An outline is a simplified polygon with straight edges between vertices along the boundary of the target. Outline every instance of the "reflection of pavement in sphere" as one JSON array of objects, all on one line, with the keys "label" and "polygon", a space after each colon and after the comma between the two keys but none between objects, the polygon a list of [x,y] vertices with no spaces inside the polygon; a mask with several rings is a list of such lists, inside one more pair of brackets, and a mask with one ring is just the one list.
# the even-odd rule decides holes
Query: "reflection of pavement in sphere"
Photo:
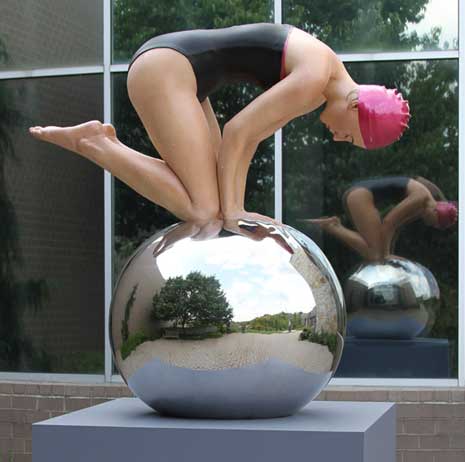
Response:
[{"label": "reflection of pavement in sphere", "polygon": [[146,363],[155,358],[178,367],[185,367],[197,370],[214,370],[243,367],[260,363],[275,358],[293,365],[309,372],[325,373],[330,371],[333,361],[333,356],[326,346],[299,340],[299,332],[267,334],[234,333],[226,335],[220,339],[191,340],[177,341],[162,339],[146,342],[138,346],[121,364],[124,374],[128,378],[136,371]]},{"label": "reflection of pavement in sphere", "polygon": [[427,336],[433,326],[439,307],[439,287],[433,275],[427,268],[420,264],[400,257],[393,257],[383,263],[364,263],[358,266],[346,280],[344,287],[348,316],[347,334],[362,338],[413,338],[419,336]]},{"label": "reflection of pavement in sphere", "polygon": [[195,225],[188,223],[174,225],[153,236],[142,244],[126,263],[117,282],[110,311],[110,334],[115,363],[131,390],[145,402],[160,412],[179,416],[233,418],[282,416],[294,413],[317,395],[333,375],[342,353],[345,318],[342,290],[332,268],[321,250],[306,236],[290,227],[250,221],[247,230],[256,228],[257,234],[238,228],[233,232],[220,229],[214,238],[200,239]]}]

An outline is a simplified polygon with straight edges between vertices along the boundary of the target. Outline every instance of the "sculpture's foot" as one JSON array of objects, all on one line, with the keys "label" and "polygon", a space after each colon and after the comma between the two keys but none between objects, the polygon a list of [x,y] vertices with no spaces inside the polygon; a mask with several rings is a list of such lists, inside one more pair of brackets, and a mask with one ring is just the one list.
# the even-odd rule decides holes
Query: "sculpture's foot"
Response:
[{"label": "sculpture's foot", "polygon": [[94,148],[105,138],[117,141],[114,127],[110,124],[103,124],[99,121],[90,121],[85,123],[69,127],[64,127],[50,126],[44,127],[38,126],[28,128],[31,135],[40,140],[52,143],[82,155],[86,155],[90,149]]}]

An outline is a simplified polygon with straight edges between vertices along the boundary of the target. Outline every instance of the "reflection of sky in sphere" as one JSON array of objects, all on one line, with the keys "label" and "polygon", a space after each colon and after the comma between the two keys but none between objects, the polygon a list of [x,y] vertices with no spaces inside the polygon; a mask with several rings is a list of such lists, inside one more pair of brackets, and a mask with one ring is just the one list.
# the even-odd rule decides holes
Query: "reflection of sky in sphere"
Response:
[{"label": "reflection of sky in sphere", "polygon": [[198,271],[206,275],[214,275],[219,281],[234,312],[234,321],[247,321],[266,314],[302,312],[309,313],[315,306],[315,301],[310,287],[290,262],[290,255],[270,238],[266,238],[258,242],[239,236],[233,236],[225,238],[199,241],[183,239],[157,257],[158,268],[164,279],[177,276],[185,276],[192,271]]}]

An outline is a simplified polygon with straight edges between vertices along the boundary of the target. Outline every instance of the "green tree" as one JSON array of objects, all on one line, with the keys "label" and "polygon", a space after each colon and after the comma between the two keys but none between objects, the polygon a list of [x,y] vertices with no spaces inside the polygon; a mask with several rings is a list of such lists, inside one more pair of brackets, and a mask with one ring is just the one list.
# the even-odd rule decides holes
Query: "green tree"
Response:
[{"label": "green tree", "polygon": [[168,279],[160,291],[153,298],[152,319],[159,321],[171,321],[175,327],[180,327],[184,330],[187,327],[216,326],[220,327],[229,324],[233,318],[233,313],[219,282],[214,276],[206,276],[194,270],[185,277],[180,276]]},{"label": "green tree", "polygon": [[[408,23],[418,23],[423,19],[426,6],[430,0],[343,0],[328,6],[327,0],[314,0],[310,3],[306,0],[291,0],[283,2],[283,16],[284,22],[297,25],[320,39],[337,51],[353,52],[366,51],[395,50],[399,49],[410,50],[427,48],[431,49],[430,43],[425,41],[425,37],[419,37],[416,32],[407,32]],[[436,42],[433,48],[437,48]]]},{"label": "green tree", "polygon": [[274,331],[287,331],[289,327],[289,322],[290,320],[292,329],[296,330],[303,329],[302,312],[296,313],[287,313],[283,311],[283,312],[272,315],[268,314],[255,318],[250,321],[241,322],[240,325],[247,326],[247,329],[251,330]]}]

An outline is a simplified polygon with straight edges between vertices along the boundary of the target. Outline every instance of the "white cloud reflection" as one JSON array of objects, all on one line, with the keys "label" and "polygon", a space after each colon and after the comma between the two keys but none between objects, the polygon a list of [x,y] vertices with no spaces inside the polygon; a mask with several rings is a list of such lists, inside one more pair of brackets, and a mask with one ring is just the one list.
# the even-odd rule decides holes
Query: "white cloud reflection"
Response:
[{"label": "white cloud reflection", "polygon": [[207,275],[214,275],[219,281],[234,312],[234,321],[246,321],[265,314],[275,314],[281,312],[310,312],[316,304],[311,289],[300,274],[290,263],[290,255],[271,238],[266,238],[259,242],[240,236],[229,237],[202,241],[183,239],[157,257],[159,270],[165,280],[171,277],[184,276],[195,270]]}]

